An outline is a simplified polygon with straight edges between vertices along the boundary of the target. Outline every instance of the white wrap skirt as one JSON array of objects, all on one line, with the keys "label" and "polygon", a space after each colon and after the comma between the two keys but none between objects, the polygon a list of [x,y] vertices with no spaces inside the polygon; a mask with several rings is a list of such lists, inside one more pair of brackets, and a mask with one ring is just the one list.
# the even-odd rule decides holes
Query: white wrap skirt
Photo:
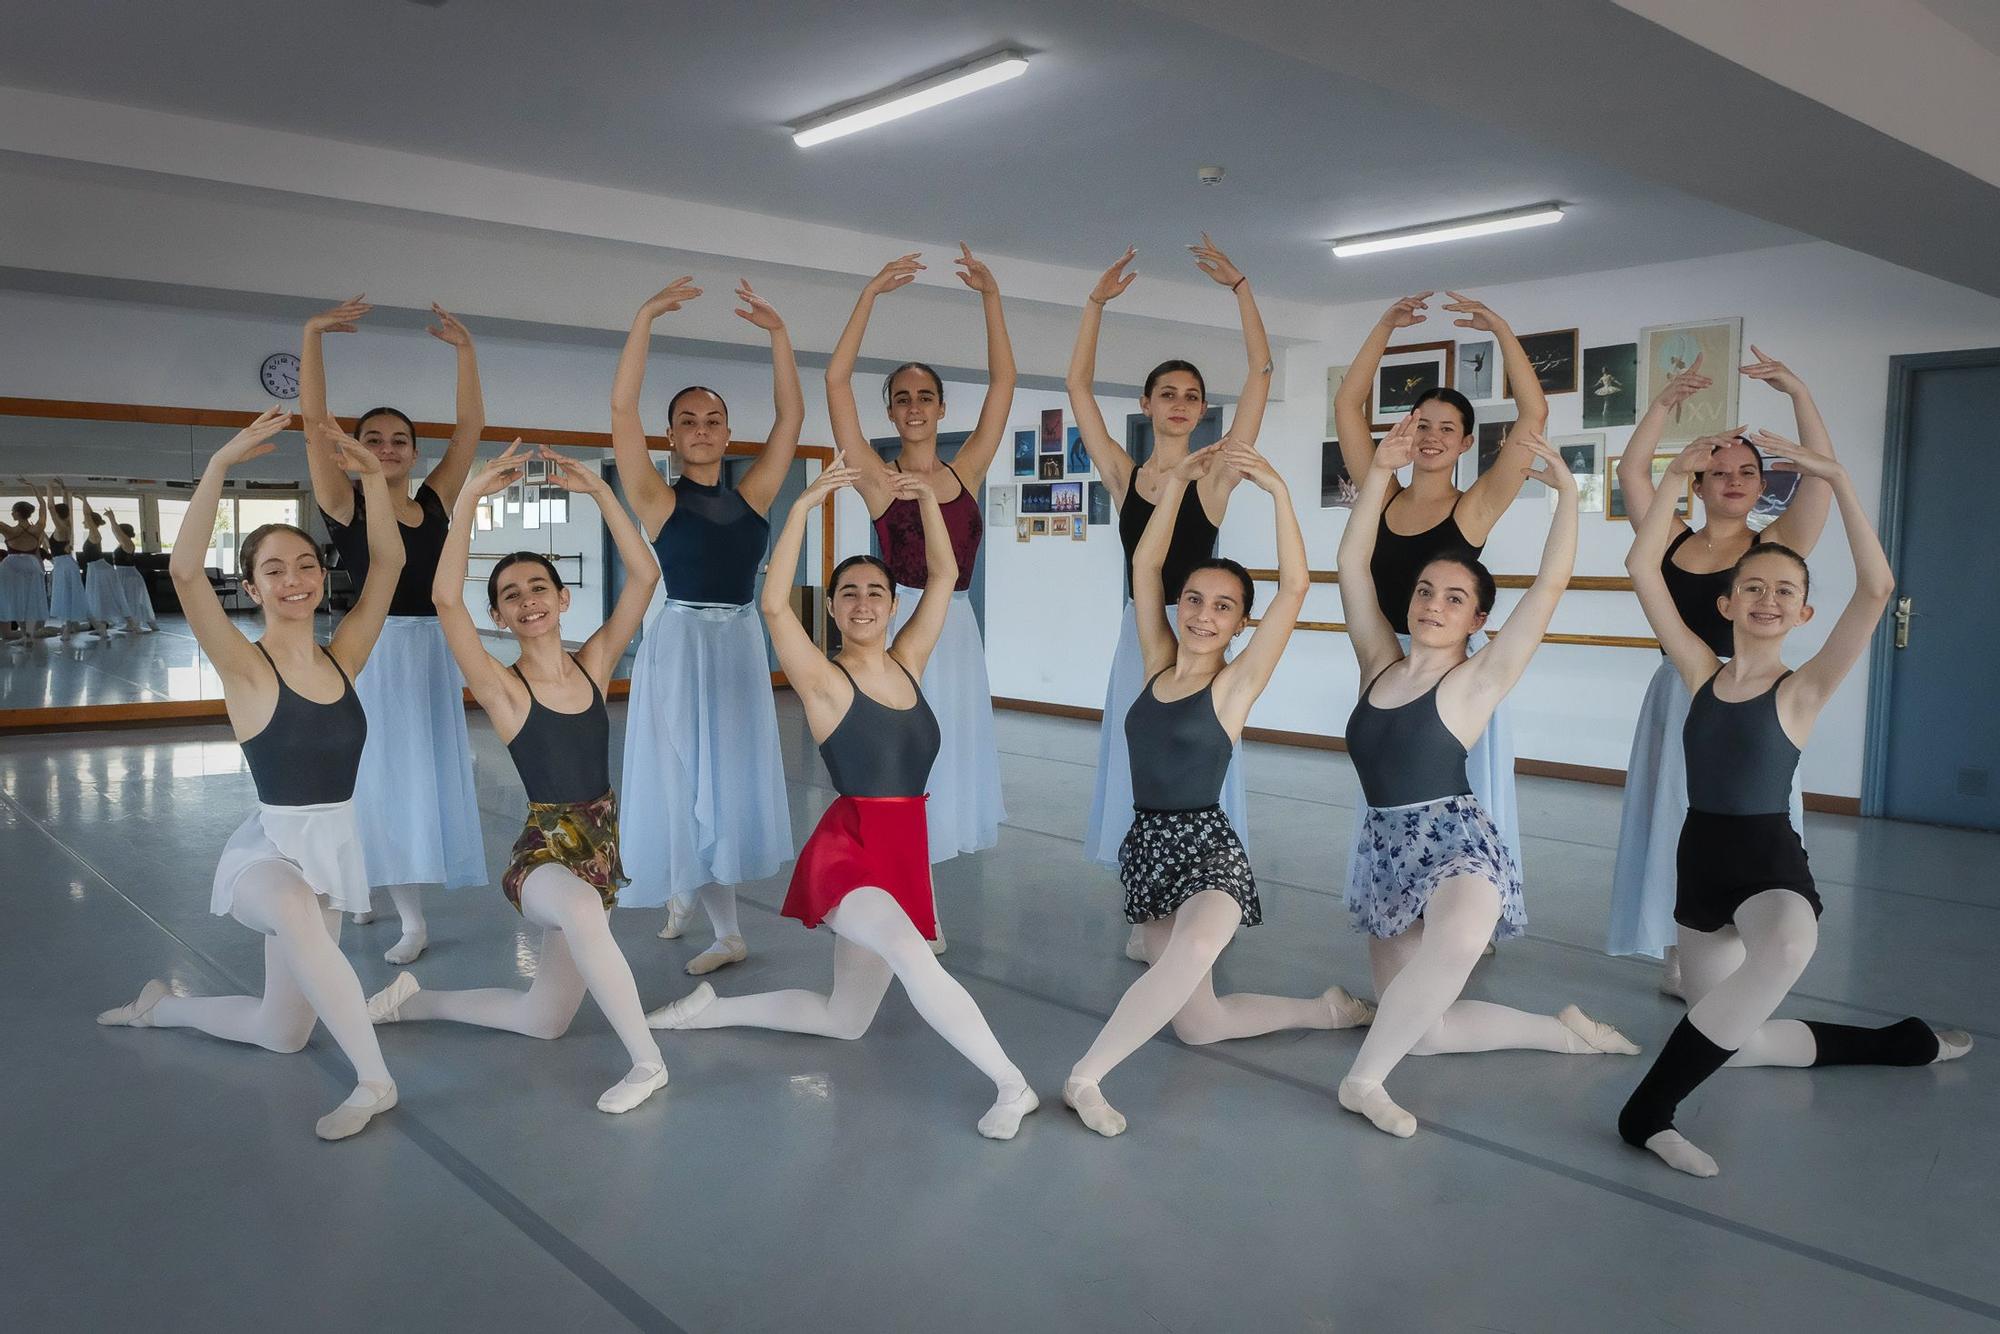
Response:
[{"label": "white wrap skirt", "polygon": [[48,590],[41,559],[38,554],[10,552],[0,562],[0,622],[38,623],[47,619],[49,610]]},{"label": "white wrap skirt", "polygon": [[115,568],[99,557],[90,562],[84,570],[85,594],[90,619],[114,625],[125,619],[124,601]]},{"label": "white wrap skirt", "polygon": [[[926,809],[931,863],[994,846],[1005,817],[990,685],[983,644],[968,592],[954,592],[940,638],[927,665],[920,685],[941,729],[941,745],[930,776]],[[921,590],[898,586],[893,631],[899,631],[913,617],[922,596]]]},{"label": "white wrap skirt", "polygon": [[[1677,849],[1688,806],[1682,732],[1691,704],[1691,696],[1673,664],[1664,658],[1649,684],[1635,729],[1627,772],[1611,898],[1607,951],[1614,955],[1641,954],[1659,957],[1676,942]],[[1803,832],[1802,782],[1795,770],[1790,809],[1792,828]]]},{"label": "white wrap skirt", "polygon": [[622,907],[658,907],[671,900],[685,906],[705,884],[738,884],[772,877],[793,853],[787,793],[763,626],[757,605],[717,606],[656,599],[635,655],[626,723],[620,803],[623,816],[619,851],[630,883],[618,895]]},{"label": "white wrap skirt", "polygon": [[53,558],[49,579],[49,611],[51,620],[62,622],[86,622],[93,619],[79,566],[73,555],[65,554]]},{"label": "white wrap skirt", "polygon": [[260,804],[226,842],[214,873],[211,912],[220,916],[232,912],[235,883],[242,873],[258,863],[275,860],[291,864],[327,906],[343,912],[362,912],[369,907],[369,888],[354,801],[302,806],[275,806]]},{"label": "white wrap skirt", "polygon": [[368,884],[376,886],[404,884],[482,885],[488,881],[465,712],[462,677],[435,616],[390,616],[354,685],[368,719],[368,729],[353,800],[368,837],[365,849]]},{"label": "white wrap skirt", "polygon": [[[1137,631],[1135,605],[1127,599],[1107,685],[1092,803],[1084,840],[1084,855],[1098,864],[1115,869],[1120,865],[1119,849],[1134,817],[1131,777],[1124,719],[1147,679]],[[1234,745],[1219,803],[1244,848],[1248,849],[1247,802],[1243,773],[1241,741]],[[1177,622],[1177,608],[1166,608],[1170,626]]]}]

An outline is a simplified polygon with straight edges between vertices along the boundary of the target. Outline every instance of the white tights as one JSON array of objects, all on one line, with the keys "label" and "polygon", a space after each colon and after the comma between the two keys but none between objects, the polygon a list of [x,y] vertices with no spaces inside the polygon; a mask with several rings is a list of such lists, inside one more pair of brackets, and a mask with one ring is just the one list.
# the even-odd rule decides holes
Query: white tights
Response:
[{"label": "white tights", "polygon": [[265,989],[262,996],[163,997],[148,1014],[149,1027],[190,1027],[223,1039],[255,1045],[280,1053],[297,1052],[307,1044],[316,1020],[323,1022],[362,1083],[393,1084],[382,1057],[357,975],[337,945],[342,915],[322,907],[317,895],[291,863],[273,860],[246,867],[234,883],[231,916],[265,937]]},{"label": "white tights", "polygon": [[1817,1054],[1816,1040],[1803,1021],[1769,1019],[1809,963],[1817,945],[1817,919],[1805,897],[1787,890],[1768,890],[1745,901],[1735,912],[1734,925],[1711,933],[1678,928],[1683,989],[1690,1006],[1687,1018],[1714,1045],[1733,1051],[1728,1066],[1812,1066]]},{"label": "white tights", "polygon": [[824,920],[835,936],[834,977],[830,993],[789,990],[716,998],[685,1024],[690,1028],[754,1027],[853,1040],[868,1030],[893,977],[901,982],[913,1006],[928,1024],[993,1082],[1004,1098],[1026,1088],[1025,1078],[999,1045],[970,994],[944,970],[903,908],[888,892],[876,887],[862,887],[849,892]]},{"label": "white tights", "polygon": [[741,938],[736,895],[732,885],[709,884],[701,887],[696,896],[711,925],[715,940],[719,942],[727,938]]},{"label": "white tights", "polygon": [[419,990],[397,1007],[400,1020],[441,1019],[553,1040],[567,1031],[587,992],[595,999],[635,1065],[663,1063],[660,1051],[646,1024],[631,970],[611,933],[600,894],[564,866],[548,862],[533,869],[522,884],[521,905],[523,918],[543,928],[535,976],[528,989]]}]

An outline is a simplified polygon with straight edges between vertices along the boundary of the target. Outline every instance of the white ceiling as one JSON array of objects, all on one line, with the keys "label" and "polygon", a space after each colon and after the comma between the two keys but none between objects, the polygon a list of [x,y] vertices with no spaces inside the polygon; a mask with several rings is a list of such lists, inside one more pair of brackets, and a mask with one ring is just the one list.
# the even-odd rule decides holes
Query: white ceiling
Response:
[{"label": "white ceiling", "polygon": [[[1643,178],[1604,155],[1546,145],[1530,125],[1501,129],[1491,111],[1516,96],[1508,68],[1445,68],[1417,43],[1384,49],[1364,80],[1136,3],[967,3],[963,0],[855,0],[842,6],[768,0],[696,5],[617,0],[557,6],[534,0],[357,0],[292,7],[242,0],[139,6],[103,0],[17,10],[0,51],[0,83],[161,109],[899,236],[961,237],[994,253],[1094,268],[1134,242],[1159,266],[1205,226],[1269,292],[1318,303],[1383,296],[1420,286],[1507,282],[1797,242],[1805,233]],[[1004,44],[1034,52],[1027,77],[941,110],[807,152],[790,144],[783,123]],[[1561,227],[1451,247],[1335,263],[1323,243],[1332,236],[1555,198],[1573,205]],[[1211,161],[1228,168],[1223,186],[1198,185],[1194,168]]]}]

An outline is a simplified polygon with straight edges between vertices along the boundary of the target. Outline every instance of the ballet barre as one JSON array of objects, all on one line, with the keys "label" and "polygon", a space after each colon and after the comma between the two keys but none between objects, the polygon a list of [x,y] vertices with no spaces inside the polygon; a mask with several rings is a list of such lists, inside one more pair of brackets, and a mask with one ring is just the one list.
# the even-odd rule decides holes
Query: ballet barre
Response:
[{"label": "ballet barre", "polygon": [[[1550,632],[1541,637],[1542,644],[1640,649],[1658,652],[1662,646],[1654,637]],[[1631,591],[1630,577],[1578,576],[1570,581],[1568,588],[1577,591]],[[1294,626],[1298,630],[1338,633],[1345,633],[1347,628],[1344,622],[1307,620],[1301,619]],[[1496,587],[1524,589],[1533,585],[1534,577],[1519,575],[1495,575]],[[1276,569],[1247,570],[1253,581],[1274,582],[1278,576]],[[1337,583],[1337,571],[1310,571],[1313,583]],[[1499,627],[1484,630],[1489,639],[1499,632]],[[1259,617],[1248,621],[1253,626],[1259,623]]]}]

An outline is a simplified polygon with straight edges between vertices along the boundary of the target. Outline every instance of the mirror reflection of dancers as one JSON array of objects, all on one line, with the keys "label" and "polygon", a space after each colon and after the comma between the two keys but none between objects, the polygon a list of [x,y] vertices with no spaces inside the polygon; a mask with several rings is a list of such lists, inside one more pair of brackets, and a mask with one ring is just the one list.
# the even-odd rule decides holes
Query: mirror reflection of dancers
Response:
[{"label": "mirror reflection of dancers", "polygon": [[[1663,653],[1641,705],[1628,762],[1612,891],[1607,949],[1612,954],[1643,954],[1666,959],[1659,990],[1674,997],[1683,995],[1674,916],[1677,847],[1687,808],[1687,783],[1680,736],[1692,697],[1673,661]],[[1783,515],[1760,533],[1747,523],[1766,487],[1762,455],[1740,438],[1740,428],[1709,438],[1717,447],[1694,483],[1704,514],[1699,530],[1675,517],[1660,572],[1683,621],[1719,660],[1733,654],[1733,628],[1721,609],[1739,561],[1762,542],[1776,542],[1809,557],[1822,531],[1833,498],[1824,480],[1803,476]],[[1634,524],[1641,522],[1656,498],[1674,508],[1680,497],[1656,489],[1650,465],[1672,409],[1712,383],[1695,365],[1671,379],[1638,422],[1618,466],[1618,481]],[[1805,384],[1784,365],[1751,346],[1757,359],[1740,372],[1791,397],[1801,444],[1811,452],[1831,457],[1833,447],[1823,419]],[[1802,797],[1796,777],[1789,807],[1794,828],[1804,829]]]},{"label": "mirror reflection of dancers", "polygon": [[221,679],[228,715],[257,789],[258,806],[224,846],[214,877],[211,907],[264,936],[265,986],[262,996],[193,997],[174,995],[164,980],[149,981],[132,1003],[99,1014],[100,1025],[189,1029],[287,1054],[303,1049],[318,1019],[353,1066],[359,1082],[347,1100],[317,1121],[316,1134],[329,1141],[353,1135],[397,1103],[397,1088],[384,1063],[355,970],[338,948],[342,912],[364,908],[369,892],[362,855],[363,830],[352,796],[369,724],[351,681],[369,659],[389,607],[404,557],[381,467],[358,443],[335,432],[319,443],[330,459],[357,472],[369,506],[370,572],[325,649],[315,641],[315,617],[326,585],[316,542],[292,524],[266,524],[246,536],[240,549],[244,589],[262,611],[262,636],[247,640],[223,609],[202,565],[229,468],[275,450],[270,438],[289,425],[289,413],[274,406],[213,455],[189,501],[168,567],[191,630]]},{"label": "mirror reflection of dancers", "polygon": [[84,578],[86,601],[91,619],[100,639],[108,640],[124,617],[123,602],[114,567],[109,564],[102,543],[105,516],[92,508],[82,494],[72,494],[73,501],[82,516],[85,527],[85,537],[77,552],[79,566]]},{"label": "mirror reflection of dancers", "polygon": [[5,555],[0,557],[0,639],[28,641],[39,634],[50,610],[42,559],[47,516],[47,500],[41,489],[23,478],[20,484],[36,496],[36,501],[17,501],[11,506],[12,523],[0,519],[0,541],[4,541]]},{"label": "mirror reflection of dancers", "polygon": [[882,463],[863,433],[850,379],[877,297],[909,285],[924,267],[915,253],[891,261],[866,285],[833,352],[825,376],[828,406],[837,448],[856,472],[856,490],[867,505],[885,562],[900,589],[896,630],[909,623],[921,604],[916,591],[928,587],[923,507],[895,485],[898,473],[924,478],[941,505],[958,573],[943,629],[924,676],[924,695],[937,713],[943,739],[929,787],[929,854],[935,862],[995,845],[1005,816],[985,654],[968,592],[984,529],[973,483],[982,483],[1005,431],[1017,376],[996,278],[965,245],[953,260],[959,279],[981,297],[988,353],[988,385],[976,424],[950,464],[938,457],[937,434],[946,411],[942,381],[935,369],[916,361],[893,370],[884,385],[885,412],[902,446],[893,466]]},{"label": "mirror reflection of dancers", "polygon": [[[1267,460],[1233,438],[1184,457],[1167,475],[1133,558],[1131,575],[1146,677],[1124,720],[1135,809],[1119,854],[1126,918],[1144,932],[1148,969],[1125,991],[1103,1029],[1065,1081],[1062,1098],[1090,1129],[1109,1138],[1127,1129],[1126,1119],[1103,1097],[1100,1082],[1169,1023],[1182,1042],[1199,1045],[1290,1029],[1335,1029],[1368,1023],[1371,1010],[1337,985],[1315,998],[1214,993],[1213,967],[1239,927],[1261,924],[1261,906],[1249,860],[1219,801],[1227,769],[1252,706],[1267,685],[1296,623],[1310,580],[1305,545],[1287,486]],[[1255,587],[1235,561],[1209,557],[1188,570],[1176,597],[1174,618],[1165,611],[1162,579],[1184,493],[1220,465],[1265,491],[1273,500],[1279,586],[1242,652],[1228,660],[1226,650],[1251,619]]]},{"label": "mirror reflection of dancers", "polygon": [[[995,1038],[970,994],[942,968],[927,943],[936,929],[924,811],[926,778],[933,774],[941,729],[918,682],[945,626],[957,575],[952,532],[926,479],[908,472],[890,482],[892,496],[916,504],[925,535],[927,582],[914,615],[898,616],[896,582],[882,561],[872,556],[850,556],[833,572],[829,616],[842,637],[840,653],[830,661],[809,636],[789,603],[789,580],[767,580],[759,601],[781,664],[798,695],[838,796],[799,853],[782,912],[814,928],[824,922],[834,935],[834,981],[828,995],[799,989],[719,998],[709,983],[647,1016],[656,1029],[752,1027],[856,1040],[868,1030],[893,976],[924,1020],[996,1084],[996,1100],[977,1124],[988,1138],[1010,1139],[1039,1100]],[[841,487],[859,484],[860,473],[838,462],[818,475],[792,507],[774,546],[771,569],[795,569],[811,511]]]},{"label": "mirror reflection of dancers", "polygon": [[115,514],[107,508],[105,515],[116,545],[106,556],[106,562],[114,575],[118,595],[128,634],[151,633],[157,631],[157,617],[146,578],[136,562],[141,552],[135,527],[131,524],[117,521]]},{"label": "mirror reflection of dancers", "polygon": [[1343,612],[1363,685],[1345,731],[1365,799],[1345,897],[1357,928],[1367,933],[1378,998],[1376,1019],[1338,1090],[1339,1103],[1390,1134],[1408,1138],[1418,1122],[1385,1091],[1384,1081],[1405,1055],[1522,1049],[1574,1054],[1637,1054],[1637,1047],[1572,1004],[1553,1017],[1460,997],[1465,982],[1489,939],[1519,937],[1527,923],[1519,867],[1467,777],[1467,739],[1477,737],[1533,657],[1572,572],[1577,542],[1576,478],[1537,432],[1516,432],[1514,446],[1541,465],[1532,476],[1557,491],[1558,505],[1536,577],[1491,642],[1470,654],[1466,642],[1485,622],[1493,604],[1494,580],[1469,549],[1437,551],[1418,566],[1405,610],[1412,634],[1407,656],[1377,595],[1371,559],[1398,470],[1421,448],[1438,447],[1436,431],[1412,414],[1400,420],[1376,450],[1338,551]]},{"label": "mirror reflection of dancers", "polygon": [[[1455,326],[1493,333],[1502,355],[1507,385],[1519,408],[1493,465],[1461,493],[1454,481],[1459,456],[1477,445],[1473,405],[1454,389],[1436,388],[1419,395],[1409,414],[1416,426],[1407,488],[1391,478],[1388,502],[1380,512],[1370,567],[1378,607],[1409,652],[1408,606],[1420,570],[1442,550],[1469,550],[1475,559],[1481,554],[1494,525],[1520,492],[1534,457],[1527,438],[1541,434],[1547,419],[1547,401],[1525,351],[1507,322],[1478,301],[1450,291],[1442,310],[1458,313]],[[1368,476],[1374,452],[1367,409],[1369,392],[1385,348],[1397,331],[1425,321],[1429,291],[1397,301],[1385,312],[1356,353],[1335,398],[1336,430],[1349,475],[1358,480]],[[1523,865],[1511,723],[1503,692],[1466,762],[1473,793],[1498,829],[1516,868]]]},{"label": "mirror reflection of dancers", "polygon": [[[1069,402],[1082,442],[1116,505],[1128,590],[1133,582],[1132,559],[1172,471],[1190,454],[1190,439],[1207,411],[1204,377],[1193,364],[1183,360],[1164,361],[1148,374],[1139,406],[1151,426],[1153,448],[1144,465],[1137,464],[1109,432],[1094,393],[1096,355],[1105,308],[1136,280],[1136,248],[1129,248],[1098,280],[1086,301],[1066,380]],[[1126,831],[1132,824],[1132,781],[1123,721],[1146,679],[1135,602],[1128,595],[1107,683],[1091,808],[1084,838],[1085,857],[1116,869]],[[1269,342],[1250,280],[1203,234],[1200,244],[1189,247],[1201,272],[1234,293],[1248,360],[1245,378],[1227,436],[1245,447],[1255,447],[1268,397],[1273,367]],[[1171,627],[1185,576],[1199,563],[1214,556],[1219,529],[1238,475],[1223,461],[1181,492],[1162,569],[1161,592]],[[1240,842],[1247,848],[1249,832],[1240,743],[1234,747],[1219,801]],[[1129,958],[1145,960],[1144,932],[1135,926],[1125,949]]]},{"label": "mirror reflection of dancers", "polygon": [[[409,964],[426,949],[429,931],[419,888],[427,883],[458,887],[487,883],[461,677],[439,626],[430,592],[451,509],[471,467],[486,415],[472,337],[462,323],[435,305],[429,333],[454,348],[457,362],[456,423],[445,455],[411,494],[410,473],[418,460],[413,422],[396,407],[376,407],[357,417],[353,434],[382,464],[407,556],[379,645],[355,686],[372,724],[355,796],[366,826],[379,832],[365,847],[370,885],[388,888],[400,918],[401,936],[383,955],[390,963]],[[308,459],[313,493],[342,566],[358,581],[365,579],[370,556],[362,537],[365,504],[331,454],[314,446],[314,424],[333,424],[327,405],[322,335],[352,332],[372,307],[357,297],[310,318],[303,329],[299,407],[308,426]]]},{"label": "mirror reflection of dancers", "polygon": [[574,654],[564,651],[560,620],[571,599],[553,562],[536,552],[515,552],[498,560],[488,578],[489,616],[516,640],[520,655],[510,668],[490,655],[465,605],[463,592],[478,500],[520,482],[529,456],[517,442],[461,488],[431,591],[439,621],[471,689],[506,744],[527,792],[529,815],[500,880],[502,892],[525,920],[543,928],[534,977],[529,989],[427,990],[406,971],[368,1002],[374,1023],[440,1019],[552,1039],[566,1033],[587,991],[597,1002],[633,1062],[629,1072],[598,1099],[597,1109],[616,1115],[637,1107],[669,1081],[661,1054],[645,1019],[632,973],[607,924],[623,879],[619,850],[618,804],[609,771],[610,723],[603,692],[647,609],[657,578],[646,541],[596,471],[544,448],[551,484],[594,500],[626,566],[627,578],[611,614]]},{"label": "mirror reflection of dancers", "polygon": [[[1963,1056],[1972,1042],[1962,1030],[1936,1031],[1914,1016],[1880,1028],[1770,1019],[1816,950],[1821,904],[1798,831],[1787,810],[1800,753],[1821,711],[1867,648],[1895,586],[1895,577],[1845,469],[1831,456],[1759,430],[1752,442],[1831,487],[1855,561],[1855,591],[1819,651],[1794,672],[1779,657],[1788,632],[1813,617],[1807,564],[1794,550],[1771,542],[1754,546],[1739,559],[1720,603],[1734,640],[1726,664],[1687,622],[1662,571],[1673,523],[1670,504],[1655,504],[1642,522],[1626,563],[1649,621],[1693,698],[1682,732],[1689,804],[1679,839],[1676,909],[1686,1012],[1619,1116],[1619,1135],[1691,1176],[1715,1176],[1716,1161],[1674,1130],[1678,1104],[1723,1065],[1796,1067],[1843,1064],[1924,1065]],[[1713,437],[1691,443],[1670,465],[1666,480],[1675,486],[1721,462]]]},{"label": "mirror reflection of dancers", "polygon": [[795,356],[783,319],[743,281],[736,314],[771,336],[775,421],[760,453],[735,487],[724,484],[723,459],[730,437],[729,409],[718,392],[699,386],[684,387],[668,401],[667,434],[681,477],[669,487],[654,468],[639,410],[653,322],[701,293],[684,277],[647,300],[635,316],[616,374],[612,397],[612,434],[620,481],[664,574],[665,600],[646,626],[634,661],[625,730],[623,792],[627,810],[639,813],[625,837],[625,858],[632,881],[622,898],[627,907],[668,907],[661,938],[679,939],[698,899],[715,938],[685,966],[697,976],[747,958],[733,885],[772,877],[792,852],[789,810],[764,635],[753,599],[770,534],[768,511],[791,467],[805,412]]},{"label": "mirror reflection of dancers", "polygon": [[65,639],[82,631],[97,632],[101,639],[109,628],[93,618],[76,552],[77,503],[64,480],[56,479],[50,491],[61,493],[62,499],[48,505],[52,520],[48,544],[51,560],[50,583],[50,617],[61,625],[60,633]]}]

